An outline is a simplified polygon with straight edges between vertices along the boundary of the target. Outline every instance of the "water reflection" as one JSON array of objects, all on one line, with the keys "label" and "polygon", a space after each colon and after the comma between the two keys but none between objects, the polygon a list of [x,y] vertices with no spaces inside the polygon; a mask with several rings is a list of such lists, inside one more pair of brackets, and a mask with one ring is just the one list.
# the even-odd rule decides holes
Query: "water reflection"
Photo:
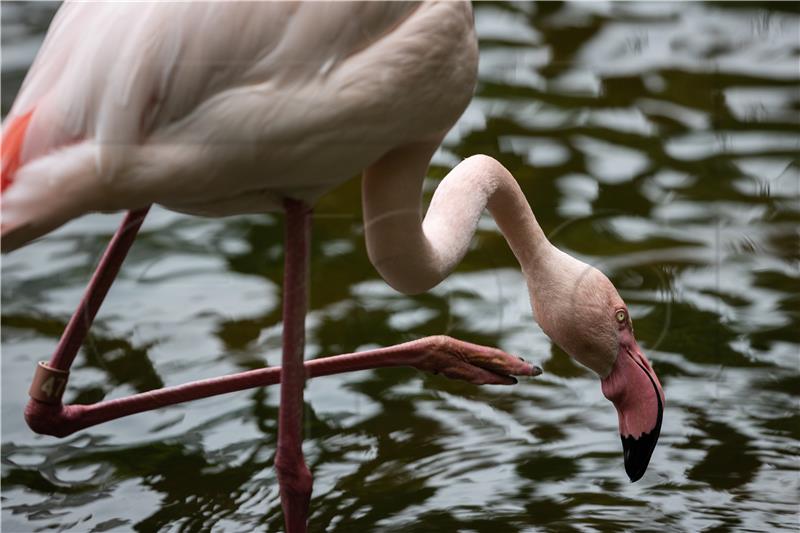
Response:
[{"label": "water reflection", "polygon": [[[441,333],[503,347],[543,362],[547,375],[511,388],[480,388],[402,369],[373,371],[316,381],[308,385],[305,452],[315,476],[312,525],[327,531],[549,531],[654,529],[675,531],[792,529],[798,503],[798,405],[800,160],[800,96],[798,74],[800,18],[792,4],[478,3],[475,11],[482,53],[477,97],[436,156],[426,194],[458,159],[481,151],[498,158],[515,174],[546,232],[558,246],[606,271],[630,305],[636,329],[669,397],[661,441],[644,480],[630,486],[624,474],[614,411],[602,397],[594,377],[555,347],[534,326],[513,256],[492,223],[482,222],[472,250],[454,276],[429,294],[405,298],[385,286],[365,258],[358,182],[348,183],[321,202],[315,213],[308,358]],[[2,525],[5,530],[282,530],[273,469],[277,406],[276,390],[250,391],[117,421],[60,441],[32,435],[20,419],[33,362],[49,354],[118,219],[93,215],[3,260]],[[86,402],[278,362],[282,223],[281,217],[243,217],[217,222],[154,211],[76,364],[67,399]],[[45,3],[2,3],[3,113],[7,111],[56,6]]]}]

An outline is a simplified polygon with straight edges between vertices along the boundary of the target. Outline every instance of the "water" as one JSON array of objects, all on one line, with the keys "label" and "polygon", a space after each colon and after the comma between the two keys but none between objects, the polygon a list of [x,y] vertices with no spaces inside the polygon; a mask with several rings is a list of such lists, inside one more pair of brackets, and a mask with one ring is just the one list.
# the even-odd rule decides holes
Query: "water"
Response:
[{"label": "water", "polygon": [[[558,246],[606,271],[631,307],[637,334],[663,382],[668,401],[661,440],[644,479],[631,485],[624,474],[614,409],[602,397],[597,379],[554,347],[532,321],[515,260],[490,220],[483,222],[472,250],[454,275],[429,294],[406,298],[383,284],[366,259],[356,180],[327,197],[316,209],[307,358],[383,345],[440,333],[516,351],[544,364],[546,375],[509,388],[472,386],[404,369],[372,371],[315,380],[307,386],[305,453],[315,477],[310,528],[315,531],[739,531],[798,530],[799,476],[800,310],[800,158],[800,21],[796,4],[478,4],[475,17],[481,40],[480,84],[474,101],[437,156],[429,189],[459,157],[481,152],[497,157],[516,175],[545,230]],[[30,247],[2,259],[2,526],[4,531],[280,531],[282,526],[273,462],[278,389],[256,390],[195,402],[102,425],[61,440],[34,435],[21,419],[34,362],[48,357],[119,216],[86,216]],[[84,403],[279,362],[282,219],[270,215],[206,221],[157,210],[152,213],[76,364],[65,399]],[[56,7],[52,4],[3,3],[3,113],[7,110]]]}]

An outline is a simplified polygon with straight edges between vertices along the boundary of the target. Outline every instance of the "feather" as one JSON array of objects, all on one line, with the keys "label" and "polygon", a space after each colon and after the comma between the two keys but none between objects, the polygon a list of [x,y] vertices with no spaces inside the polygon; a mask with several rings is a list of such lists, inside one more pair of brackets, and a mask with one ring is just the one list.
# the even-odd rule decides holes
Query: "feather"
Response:
[{"label": "feather", "polygon": [[20,164],[20,157],[26,134],[33,112],[33,110],[14,119],[3,134],[2,140],[0,178],[0,191],[3,192],[10,186],[14,179],[17,170]]}]

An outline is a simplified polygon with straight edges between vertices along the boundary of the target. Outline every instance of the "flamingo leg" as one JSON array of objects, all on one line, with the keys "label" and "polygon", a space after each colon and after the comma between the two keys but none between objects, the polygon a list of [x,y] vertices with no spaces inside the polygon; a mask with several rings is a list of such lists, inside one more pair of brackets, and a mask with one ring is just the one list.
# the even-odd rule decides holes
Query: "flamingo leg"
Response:
[{"label": "flamingo leg", "polygon": [[89,283],[82,299],[64,331],[50,361],[49,366],[61,370],[68,371],[78,352],[98,311],[119,271],[122,264],[127,255],[150,208],[149,206],[142,209],[130,211],[126,214],[115,234],[109,243]]},{"label": "flamingo leg", "polygon": [[280,489],[281,500],[287,533],[301,533],[306,531],[309,505],[312,488],[312,476],[305,462],[302,451],[305,371],[304,365],[305,325],[308,295],[309,255],[311,220],[311,209],[302,202],[287,199],[284,204],[286,213],[283,300],[283,346],[277,452],[275,462]]},{"label": "flamingo leg", "polygon": [[49,362],[39,364],[30,389],[31,400],[26,409],[26,420],[29,413],[34,417],[42,410],[36,408],[36,404],[47,405],[60,405],[62,394],[66,385],[69,370],[108,291],[114,280],[149,210],[149,206],[145,208],[128,212],[109,243],[87,287],[82,299],[67,325]]},{"label": "flamingo leg", "polygon": [[[360,352],[318,358],[304,363],[307,379],[363,370],[404,366],[480,385],[491,384],[512,384],[517,381],[511,376],[536,376],[542,372],[540,368],[500,350],[470,343],[444,336],[434,336],[388,347]],[[275,385],[281,382],[282,367],[269,367],[172,386],[88,405],[58,405],[32,401],[26,410],[26,420],[35,432],[63,438],[82,429],[127,416],[181,403],[252,388]]]}]

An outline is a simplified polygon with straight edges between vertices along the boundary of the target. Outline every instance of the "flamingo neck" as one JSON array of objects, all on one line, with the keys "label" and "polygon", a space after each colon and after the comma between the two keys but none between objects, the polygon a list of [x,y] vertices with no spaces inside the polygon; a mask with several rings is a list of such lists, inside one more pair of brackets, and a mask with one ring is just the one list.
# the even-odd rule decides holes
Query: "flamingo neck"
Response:
[{"label": "flamingo neck", "polygon": [[494,159],[486,156],[474,156],[463,161],[444,179],[436,191],[423,224],[423,231],[430,247],[436,252],[435,261],[439,263],[438,270],[444,277],[452,271],[465,255],[484,210],[488,210],[518,261],[525,277],[532,299],[540,293],[542,287],[553,282],[552,278],[559,270],[551,267],[563,256],[547,239],[518,183],[507,169]]},{"label": "flamingo neck", "polygon": [[473,156],[461,162],[442,181],[436,189],[427,212],[421,221],[420,192],[430,154],[420,151],[407,150],[394,152],[365,173],[363,201],[366,240],[370,259],[383,278],[396,289],[407,294],[424,292],[435,286],[451,273],[466,254],[484,209],[488,209],[521,265],[533,297],[538,288],[548,283],[558,269],[551,268],[563,255],[546,238],[516,180],[499,162],[487,156]]},{"label": "flamingo neck", "polygon": [[533,289],[546,279],[551,270],[546,266],[556,258],[555,252],[558,252],[546,237],[518,183],[504,167],[495,161],[486,170],[492,178],[488,181],[492,186],[487,193],[486,206],[517,259],[529,285]]}]

